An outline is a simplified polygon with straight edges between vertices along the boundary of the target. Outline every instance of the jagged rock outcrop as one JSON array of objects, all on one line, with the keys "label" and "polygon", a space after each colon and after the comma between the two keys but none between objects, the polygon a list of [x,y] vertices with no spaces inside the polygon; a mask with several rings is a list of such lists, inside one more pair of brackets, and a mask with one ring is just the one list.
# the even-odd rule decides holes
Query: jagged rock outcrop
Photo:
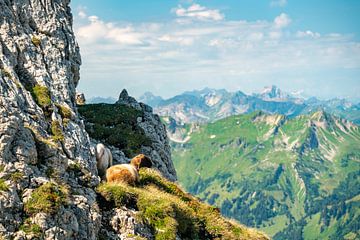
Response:
[{"label": "jagged rock outcrop", "polygon": [[150,146],[142,146],[140,151],[151,158],[154,164],[154,167],[160,170],[161,173],[167,178],[173,181],[177,180],[175,168],[171,159],[171,150],[165,126],[161,121],[158,115],[153,114],[153,109],[149,106],[143,103],[136,101],[133,97],[129,96],[126,90],[122,90],[122,91],[116,104],[122,104],[143,112],[143,115],[137,119],[138,126],[143,129],[144,133],[151,143]]}]

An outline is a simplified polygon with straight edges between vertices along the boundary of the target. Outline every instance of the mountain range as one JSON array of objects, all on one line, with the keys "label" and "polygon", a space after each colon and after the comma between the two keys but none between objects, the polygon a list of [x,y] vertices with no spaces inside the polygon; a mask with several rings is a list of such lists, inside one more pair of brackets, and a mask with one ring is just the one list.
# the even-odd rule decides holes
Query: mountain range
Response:
[{"label": "mountain range", "polygon": [[241,91],[231,92],[224,89],[219,90],[215,89],[205,88],[201,90],[188,91],[176,96],[166,99],[154,95],[150,92],[147,92],[139,98],[139,101],[146,103],[154,108],[154,112],[162,116],[170,116],[180,123],[191,123],[198,122],[202,123],[215,121],[229,116],[246,113],[250,113],[259,110],[271,114],[280,114],[293,117],[321,110],[352,121],[358,124],[360,123],[360,103],[355,104],[345,99],[340,99],[336,98],[328,100],[320,100],[314,97],[307,99],[287,93],[275,86],[266,87],[259,93],[248,95]]},{"label": "mountain range", "polygon": [[180,183],[189,191],[209,203],[219,207],[223,214],[246,225],[259,228],[275,239],[359,239],[360,203],[360,130],[358,126],[347,120],[336,117],[323,111],[318,111],[310,114],[293,117],[277,114],[270,115],[259,110],[252,113],[228,117],[211,123],[199,124],[178,124],[174,119],[167,117],[163,118],[172,137],[172,154]]}]

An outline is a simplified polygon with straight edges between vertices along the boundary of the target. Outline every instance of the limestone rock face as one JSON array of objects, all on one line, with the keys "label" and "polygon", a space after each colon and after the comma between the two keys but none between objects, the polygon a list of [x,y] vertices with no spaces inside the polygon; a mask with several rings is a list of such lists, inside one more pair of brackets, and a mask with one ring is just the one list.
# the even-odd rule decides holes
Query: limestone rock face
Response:
[{"label": "limestone rock face", "polygon": [[144,131],[145,135],[149,138],[151,142],[151,146],[142,146],[141,151],[144,154],[150,157],[152,160],[155,168],[159,169],[162,174],[168,179],[173,181],[177,180],[176,172],[173,163],[171,159],[171,151],[165,125],[161,121],[158,115],[153,113],[153,109],[149,106],[143,103],[137,102],[134,97],[129,96],[125,88],[121,93],[118,100],[115,104],[123,104],[143,112],[143,116],[137,119],[137,125],[141,127]]},{"label": "limestone rock face", "polygon": [[[72,17],[69,6],[69,1],[59,0],[48,1],[38,0],[0,0],[0,149],[0,180],[3,186],[0,191],[0,236],[5,238],[26,239],[21,236],[31,236],[31,232],[25,232],[23,227],[26,221],[41,227],[42,236],[48,239],[96,239],[100,226],[101,217],[96,202],[96,195],[93,189],[99,182],[94,155],[90,152],[90,140],[78,115],[75,104],[75,89],[79,80],[79,68],[81,61],[78,47],[72,29]],[[57,211],[51,214],[43,212],[31,213],[25,211],[26,202],[32,197],[32,192],[48,181],[69,188],[69,197],[66,204],[61,205]],[[72,171],[71,165],[77,165],[77,172]]]}]

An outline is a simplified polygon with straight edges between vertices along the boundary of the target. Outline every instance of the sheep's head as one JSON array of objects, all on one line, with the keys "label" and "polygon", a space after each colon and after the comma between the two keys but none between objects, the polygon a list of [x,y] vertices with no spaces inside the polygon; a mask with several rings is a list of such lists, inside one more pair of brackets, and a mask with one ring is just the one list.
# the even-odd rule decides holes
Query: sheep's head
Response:
[{"label": "sheep's head", "polygon": [[131,164],[137,168],[135,169],[139,169],[143,167],[151,168],[152,166],[152,162],[150,158],[143,154],[139,154],[131,160],[130,164]]}]

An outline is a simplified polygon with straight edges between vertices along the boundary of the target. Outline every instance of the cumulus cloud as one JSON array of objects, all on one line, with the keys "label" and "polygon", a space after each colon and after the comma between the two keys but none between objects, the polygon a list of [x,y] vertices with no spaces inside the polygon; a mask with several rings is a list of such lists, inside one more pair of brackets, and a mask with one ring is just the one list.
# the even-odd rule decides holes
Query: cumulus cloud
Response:
[{"label": "cumulus cloud", "polygon": [[104,40],[115,42],[119,44],[130,45],[136,45],[143,44],[142,40],[144,37],[142,33],[137,32],[130,26],[119,27],[112,23],[106,23],[100,19],[96,16],[89,16],[88,19],[89,23],[85,25],[80,27],[76,30],[77,36],[79,39],[85,42],[94,42]]},{"label": "cumulus cloud", "polygon": [[274,0],[270,2],[270,6],[275,7],[283,7],[287,4],[287,0]]},{"label": "cumulus cloud", "polygon": [[282,13],[274,19],[274,27],[280,29],[286,27],[291,23],[291,19],[287,14],[283,13]]},{"label": "cumulus cloud", "polygon": [[183,17],[200,20],[203,21],[217,21],[222,20],[224,19],[224,15],[217,9],[209,9],[196,3],[193,4],[187,8],[180,6],[179,7],[173,10],[178,17]]}]

